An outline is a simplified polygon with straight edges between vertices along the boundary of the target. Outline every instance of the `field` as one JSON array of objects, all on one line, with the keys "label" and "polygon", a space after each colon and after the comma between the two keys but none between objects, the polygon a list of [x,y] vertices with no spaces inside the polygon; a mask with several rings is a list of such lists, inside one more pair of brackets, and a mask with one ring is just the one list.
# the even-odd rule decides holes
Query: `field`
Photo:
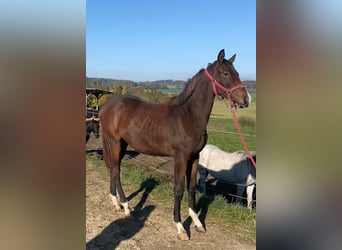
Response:
[{"label": "field", "polygon": [[[226,151],[231,152],[244,149],[241,143],[232,119],[232,115],[231,113],[223,101],[215,100],[213,108],[209,122],[207,127],[208,133],[208,144],[212,144],[216,145],[222,149]],[[251,106],[246,109],[238,109],[236,113],[244,138],[248,146],[250,151],[256,151],[256,103],[252,101]],[[256,98],[252,96],[253,100]]]},{"label": "field", "polygon": [[[213,108],[211,115],[211,117],[216,118],[230,118],[231,116],[230,112],[229,111],[226,106],[226,104],[227,100],[225,99],[222,101],[215,99],[214,105]],[[243,116],[252,118],[256,119],[256,98],[255,94],[253,95],[252,96],[252,102],[248,108],[244,109],[238,109],[238,111],[236,113],[237,117],[243,117]]]},{"label": "field", "polygon": [[163,89],[158,89],[162,92],[172,94],[179,94],[182,90],[182,88],[178,88],[173,85],[168,85],[167,88]]},{"label": "field", "polygon": [[[204,222],[208,232],[200,235],[194,230],[193,225],[188,216],[186,191],[182,203],[182,216],[184,225],[190,236],[190,241],[182,242],[176,238],[176,229],[172,221],[173,198],[172,171],[173,160],[166,157],[155,157],[143,155],[127,155],[123,158],[121,175],[123,187],[130,202],[130,206],[134,208],[133,216],[129,218],[124,217],[123,213],[115,212],[112,206],[109,196],[109,174],[98,154],[92,153],[87,155],[86,162],[87,181],[86,206],[87,249],[206,249],[214,247],[218,249],[255,249],[256,235],[256,210],[249,211],[246,207],[229,203],[227,197],[213,192],[207,198],[198,193],[196,198],[200,219]],[[231,118],[230,111],[225,107],[224,103],[216,100],[213,109],[208,125],[208,143],[214,144],[227,151],[243,150],[242,146]],[[256,150],[256,106],[255,101],[247,110],[239,109],[236,114],[240,122],[240,126],[250,150]],[[101,140],[92,137],[87,148],[101,148]]]}]

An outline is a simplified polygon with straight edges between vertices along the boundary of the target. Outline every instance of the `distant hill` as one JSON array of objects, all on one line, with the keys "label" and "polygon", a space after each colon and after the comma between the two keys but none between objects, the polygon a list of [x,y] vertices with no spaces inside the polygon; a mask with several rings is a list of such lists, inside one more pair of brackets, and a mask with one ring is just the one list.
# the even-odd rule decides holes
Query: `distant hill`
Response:
[{"label": "distant hill", "polygon": [[[179,80],[172,80],[168,79],[166,80],[148,81],[136,82],[129,80],[114,79],[108,78],[104,78],[86,77],[86,81],[87,87],[96,87],[106,89],[125,86],[128,87],[141,87],[145,89],[158,89],[162,90],[169,89],[183,89],[187,81]],[[243,81],[249,90],[254,91],[256,90],[256,81],[251,80]]]},{"label": "distant hill", "polygon": [[100,78],[90,77],[86,77],[86,83],[88,87],[100,87],[105,88],[109,87],[128,86],[134,86],[137,84],[133,81],[129,80],[122,80],[107,78]]},{"label": "distant hill", "polygon": [[252,80],[245,80],[247,81],[243,81],[243,82],[249,90],[254,90],[255,92],[256,88],[256,81]]},{"label": "distant hill", "polygon": [[183,89],[186,83],[186,81],[178,80],[174,80],[166,79],[168,80],[146,81],[136,82],[129,80],[121,80],[108,78],[104,78],[86,77],[86,83],[88,87],[96,87],[109,88],[126,86],[129,87],[139,87],[137,86],[147,89],[166,89],[170,87],[173,88],[179,88]]}]

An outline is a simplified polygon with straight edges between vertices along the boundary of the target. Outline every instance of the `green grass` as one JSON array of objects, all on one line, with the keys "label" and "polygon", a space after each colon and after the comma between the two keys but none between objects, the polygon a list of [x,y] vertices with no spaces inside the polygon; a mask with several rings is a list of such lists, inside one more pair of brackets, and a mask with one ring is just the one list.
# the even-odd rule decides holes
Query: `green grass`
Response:
[{"label": "green grass", "polygon": [[[217,146],[223,150],[230,152],[240,150],[244,150],[243,146],[237,133],[234,123],[232,119],[232,114],[226,106],[226,100],[222,101],[216,99],[214,103],[213,109],[207,126],[208,132],[208,144],[213,144]],[[252,97],[252,103],[248,108],[235,110],[235,114],[238,119],[241,130],[244,138],[248,146],[249,150],[256,151],[256,96],[255,93]]]},{"label": "green grass", "polygon": [[[230,118],[210,118],[207,128],[208,134],[208,144],[213,144],[217,146],[223,150],[229,152],[240,150],[244,150],[243,146],[238,135],[232,119]],[[256,127],[248,124],[243,123],[239,123],[242,133],[245,135],[243,136],[248,146],[249,150],[256,151]]]}]

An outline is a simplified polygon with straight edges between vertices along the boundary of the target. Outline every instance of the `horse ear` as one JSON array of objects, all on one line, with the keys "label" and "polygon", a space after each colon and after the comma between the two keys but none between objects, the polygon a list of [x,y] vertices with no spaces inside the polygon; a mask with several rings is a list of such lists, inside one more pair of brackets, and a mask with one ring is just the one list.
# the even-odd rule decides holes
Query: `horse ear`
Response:
[{"label": "horse ear", "polygon": [[228,61],[231,63],[233,63],[235,60],[236,54],[234,54]]},{"label": "horse ear", "polygon": [[219,53],[218,56],[217,60],[221,63],[222,63],[225,57],[225,52],[223,48]]}]

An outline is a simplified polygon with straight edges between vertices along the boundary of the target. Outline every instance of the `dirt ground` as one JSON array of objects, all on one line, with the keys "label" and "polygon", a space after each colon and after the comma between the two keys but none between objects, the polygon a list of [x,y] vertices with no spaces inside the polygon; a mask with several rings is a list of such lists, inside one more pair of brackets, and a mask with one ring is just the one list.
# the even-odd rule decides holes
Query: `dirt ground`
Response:
[{"label": "dirt ground", "polygon": [[[222,226],[221,222],[208,217],[205,220],[206,234],[201,234],[196,232],[193,224],[187,213],[182,212],[183,223],[185,228],[190,236],[190,241],[181,241],[177,239],[175,226],[172,219],[173,201],[158,201],[154,198],[153,193],[146,190],[135,190],[126,185],[124,188],[125,192],[128,197],[130,206],[134,208],[132,216],[128,217],[124,216],[123,212],[115,212],[109,196],[109,179],[103,176],[96,166],[87,161],[86,172],[87,172],[86,183],[86,250],[133,249],[208,249],[212,248],[221,249],[256,249],[255,245],[252,245],[239,241],[233,232],[228,231]],[[97,149],[101,141],[97,139],[91,138],[87,145],[87,149]],[[163,171],[162,167],[171,163],[166,157],[159,168]]]}]

